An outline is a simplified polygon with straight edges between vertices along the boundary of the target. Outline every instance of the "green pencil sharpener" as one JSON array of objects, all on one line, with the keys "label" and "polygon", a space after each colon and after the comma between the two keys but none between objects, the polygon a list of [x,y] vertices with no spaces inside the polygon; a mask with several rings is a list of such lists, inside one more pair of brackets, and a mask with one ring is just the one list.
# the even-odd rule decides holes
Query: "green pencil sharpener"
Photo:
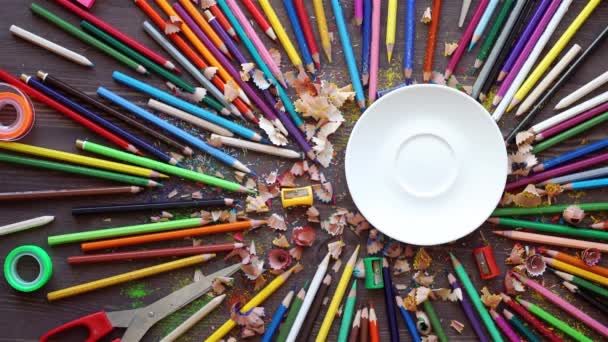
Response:
[{"label": "green pencil sharpener", "polygon": [[365,287],[368,289],[379,289],[384,288],[384,283],[382,273],[382,269],[383,257],[367,257],[363,259],[365,270]]}]

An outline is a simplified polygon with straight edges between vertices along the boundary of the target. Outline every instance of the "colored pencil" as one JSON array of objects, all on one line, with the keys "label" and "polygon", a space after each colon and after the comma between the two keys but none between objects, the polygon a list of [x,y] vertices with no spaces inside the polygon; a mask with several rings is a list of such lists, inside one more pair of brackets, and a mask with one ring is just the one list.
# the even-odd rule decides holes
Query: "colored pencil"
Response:
[{"label": "colored pencil", "polygon": [[217,48],[224,54],[230,58],[230,54],[228,50],[224,41],[202,16],[202,15],[192,2],[187,0],[178,0],[181,7],[185,9],[189,14],[199,28],[203,31],[206,36],[213,44]]},{"label": "colored pencil", "polygon": [[305,37],[304,32],[301,26],[292,0],[283,0],[283,3],[286,13],[291,24],[292,30],[293,32],[305,65],[307,70],[313,75],[316,71],[314,61],[313,61],[311,52]]},{"label": "colored pencil", "polygon": [[155,181],[139,177],[85,167],[61,163],[10,155],[0,153],[0,162],[3,162],[45,169],[58,171],[111,180],[133,185],[147,187],[156,187],[163,185]]},{"label": "colored pencil", "polygon": [[83,252],[87,252],[105,249],[143,244],[147,243],[180,239],[196,236],[202,236],[220,233],[227,233],[248,230],[253,230],[267,222],[261,220],[239,221],[232,223],[220,224],[209,226],[203,226],[207,222],[204,219],[194,226],[202,226],[197,228],[182,229],[171,231],[166,231],[158,233],[154,233],[125,237],[120,237],[112,239],[89,242],[81,244],[81,248]]},{"label": "colored pencil", "polygon": [[351,257],[348,260],[346,264],[328,308],[315,341],[320,342],[325,341],[337,312],[342,299],[346,291],[347,286],[351,278],[358,254],[360,246],[357,246]]},{"label": "colored pencil", "polygon": [[369,332],[369,341],[372,342],[380,342],[380,335],[378,322],[377,318],[373,304],[370,303],[370,311],[368,324],[369,326],[368,330]]},{"label": "colored pencil", "polygon": [[290,38],[287,34],[284,28],[272,6],[269,0],[259,0],[259,3],[262,9],[265,13],[277,36],[279,41],[283,47],[287,55],[291,62],[298,70],[303,71],[302,60],[298,52],[295,48]]},{"label": "colored pencil", "polygon": [[519,88],[510,104],[511,108],[515,106],[525,99],[527,95],[538,81],[564,49],[572,38],[585,22],[595,9],[601,2],[601,0],[590,0],[587,4],[574,20],[555,43],[551,49],[539,63],[526,80]]},{"label": "colored pencil", "polygon": [[104,187],[92,188],[48,190],[32,191],[6,192],[0,193],[0,201],[10,201],[33,200],[44,199],[77,197],[86,196],[108,195],[135,194],[141,192],[144,188],[136,186],[121,186],[117,187]]},{"label": "colored pencil", "polygon": [[581,229],[563,225],[544,223],[533,221],[520,220],[502,217],[500,218],[496,217],[492,217],[487,220],[487,222],[494,224],[517,228],[521,228],[545,233],[570,236],[593,239],[608,240],[608,232],[591,229]]},{"label": "colored pencil", "polygon": [[269,325],[261,339],[262,342],[271,342],[281,323],[290,306],[292,299],[294,295],[294,291],[292,288],[285,297],[277,309],[271,320]]},{"label": "colored pencil", "polygon": [[249,190],[240,184],[187,169],[156,161],[148,158],[137,156],[88,141],[76,140],[76,146],[83,150],[144,167],[145,167],[198,182],[225,189],[229,191],[240,192],[245,192],[252,193],[252,190]]},{"label": "colored pencil", "polygon": [[329,299],[327,295],[330,285],[331,287],[332,278],[331,274],[327,274],[323,279],[316,296],[313,301],[310,307],[309,313],[304,322],[300,331],[307,332],[304,334],[299,334],[297,341],[301,342],[314,340],[314,336],[311,332],[317,317],[319,314],[323,306],[327,306]]},{"label": "colored pencil", "polygon": [[466,18],[466,16],[470,7],[471,3],[471,0],[462,0],[462,3],[459,18],[458,27],[462,27]]},{"label": "colored pencil", "polygon": [[472,326],[473,330],[481,342],[488,342],[490,341],[481,323],[477,317],[469,299],[467,293],[463,292],[460,284],[456,278],[453,274],[449,273],[448,276],[448,280],[454,292],[458,291],[461,295],[459,301],[464,312],[467,318]]},{"label": "colored pencil", "polygon": [[158,101],[154,99],[149,99],[147,105],[151,108],[158,111],[162,112],[168,115],[179,119],[210,132],[231,137],[235,135],[232,132],[220,126],[203,119],[171,106],[167,105],[162,102]]},{"label": "colored pencil", "polygon": [[58,150],[45,148],[33,145],[29,145],[16,142],[8,142],[0,141],[0,149],[31,155],[44,158],[57,160],[63,162],[112,171],[119,173],[128,174],[145,178],[166,178],[169,177],[158,172],[150,169],[115,162],[66,152]]},{"label": "colored pencil", "polygon": [[[240,310],[241,313],[245,313],[254,308],[259,306],[283,285],[294,272],[294,267],[279,275],[244,305]],[[205,339],[205,342],[217,342],[230,332],[238,324],[233,320],[229,318],[220,328],[216,329],[212,335]]]},{"label": "colored pencil", "polygon": [[293,0],[293,3],[305,38],[312,58],[314,62],[317,69],[320,68],[320,59],[318,46],[315,38],[307,11],[303,0]]},{"label": "colored pencil", "polygon": [[416,342],[420,342],[421,338],[418,332],[416,325],[412,316],[409,311],[406,310],[404,305],[403,300],[400,296],[396,295],[395,300],[401,316],[404,321],[408,331],[412,340]]},{"label": "colored pencil", "polygon": [[355,0],[354,3],[354,23],[356,26],[360,26],[363,24],[364,20],[364,5],[363,0]]},{"label": "colored pencil", "polygon": [[322,46],[325,52],[327,58],[329,62],[332,62],[332,49],[331,47],[332,43],[330,38],[325,11],[323,4],[323,0],[313,0],[313,4],[317,21],[318,28]]},{"label": "colored pencil", "polygon": [[[583,278],[596,283],[604,286],[608,286],[608,277],[602,276],[590,271],[574,266],[562,261],[547,257],[543,257],[543,260],[550,266],[576,276],[576,279]],[[603,290],[605,291],[600,291],[602,295],[608,297],[608,290]],[[575,282],[572,278],[565,278],[563,279]],[[557,275],[565,275],[561,273]]]},{"label": "colored pencil", "polygon": [[593,143],[588,144],[576,149],[565,153],[558,156],[545,161],[533,167],[532,170],[535,172],[541,172],[545,170],[549,169],[562,164],[569,161],[592,153],[600,150],[608,146],[608,139],[604,139]]},{"label": "colored pencil", "polygon": [[377,93],[380,48],[380,28],[381,10],[382,2],[378,0],[372,0],[372,16],[367,20],[371,22],[371,31],[370,54],[369,80],[368,89],[368,97],[369,103],[373,103],[375,101]]},{"label": "colored pencil", "polygon": [[405,36],[403,66],[404,75],[405,79],[408,84],[412,83],[413,63],[414,56],[415,50],[414,51],[415,37],[415,10],[416,4],[415,0],[406,0],[405,31]]},{"label": "colored pencil", "polygon": [[102,254],[98,254],[71,256],[67,258],[68,264],[73,265],[100,263],[135,260],[139,260],[168,257],[182,257],[200,254],[213,253],[229,252],[234,249],[243,247],[243,243],[227,243],[221,244],[171,248],[144,250],[140,251],[114,252]]},{"label": "colored pencil", "polygon": [[496,324],[500,329],[504,335],[508,338],[509,341],[514,342],[521,342],[521,340],[515,332],[505,320],[502,316],[493,309],[490,309],[489,311],[492,318]]},{"label": "colored pencil", "polygon": [[393,50],[394,48],[396,36],[396,29],[398,9],[398,0],[388,0],[388,7],[386,26],[386,38],[387,58],[389,63],[391,62]]},{"label": "colored pencil", "polygon": [[580,172],[560,177],[553,178],[542,182],[537,185],[544,186],[548,184],[566,184],[570,183],[596,179],[597,178],[603,177],[608,175],[608,167],[602,167],[594,169]]},{"label": "colored pencil", "polygon": [[351,329],[349,333],[349,335],[348,342],[358,342],[359,338],[359,334],[361,323],[361,313],[362,309],[360,307],[356,312],[353,321]]},{"label": "colored pencil", "polygon": [[277,40],[277,37],[273,29],[266,19],[260,11],[252,0],[243,0],[242,3],[245,6],[256,22],[269,38],[273,40]]},{"label": "colored pencil", "polygon": [[68,60],[83,66],[92,67],[93,63],[89,59],[84,56],[62,46],[42,37],[35,34],[15,25],[11,25],[9,31],[14,35],[33,44],[43,48],[51,52]]},{"label": "colored pencil", "polygon": [[499,0],[490,0],[490,1],[477,25],[476,26],[472,37],[469,43],[468,47],[468,51],[471,51],[475,45],[481,38],[492,17],[495,10],[498,6]]},{"label": "colored pencil", "polygon": [[54,221],[55,217],[53,216],[42,216],[22,221],[6,225],[0,226],[0,236],[6,235],[42,226]]},{"label": "colored pencil", "polygon": [[300,310],[308,288],[308,283],[307,281],[300,290],[297,295],[288,313],[284,323],[282,324],[275,342],[285,342],[288,336],[295,321],[297,315]]},{"label": "colored pencil", "polygon": [[608,70],[594,79],[570,94],[561,100],[555,107],[556,111],[557,110],[563,109],[568,107],[590,93],[597,89],[603,85],[608,82]]},{"label": "colored pencil", "polygon": [[527,341],[532,342],[541,342],[541,339],[533,332],[516,316],[512,313],[506,309],[503,309],[503,314],[506,319],[521,335],[525,337]]},{"label": "colored pencil", "polygon": [[423,81],[427,83],[430,79],[432,74],[435,50],[441,15],[442,0],[433,0],[431,20],[431,24],[429,30],[423,68]]},{"label": "colored pencil", "polygon": [[146,74],[147,72],[146,68],[131,59],[88,34],[51,12],[36,3],[32,3],[30,9],[36,14],[87,44],[96,48],[102,52],[113,58],[139,73]]},{"label": "colored pencil", "polygon": [[341,322],[337,342],[347,342],[353,319],[356,304],[357,286],[357,281],[355,280],[352,285],[344,304],[343,312],[341,316],[342,318]]},{"label": "colored pencil", "polygon": [[577,341],[588,342],[592,342],[592,340],[584,335],[583,334],[557,318],[533,303],[526,301],[518,297],[517,301],[529,311],[543,320],[560,330],[567,335],[571,337]]},{"label": "colored pencil", "polygon": [[361,313],[361,319],[359,333],[359,341],[364,342],[368,341],[369,335],[369,310],[367,306],[366,306],[362,308]]},{"label": "colored pencil", "polygon": [[608,186],[608,178],[599,178],[601,179],[596,179],[579,181],[568,183],[561,186],[562,190],[584,190],[602,188]]},{"label": "colored pencil", "polygon": [[608,34],[608,25],[607,25],[581,55],[572,64],[562,75],[558,81],[549,89],[528,114],[518,123],[516,127],[512,129],[505,140],[507,143],[511,142],[520,131],[529,124],[544,107],[546,103],[550,100],[561,87],[587,59],[604,39]]},{"label": "colored pencil", "polygon": [[[365,98],[358,69],[346,23],[343,13],[341,4],[340,4],[339,0],[330,0],[336,21],[346,63],[347,64],[353,88],[356,94],[356,100],[361,110],[364,111],[366,106],[365,103]],[[374,52],[372,46],[372,58]],[[371,74],[370,76],[370,84],[371,82]],[[373,36],[372,38],[372,45],[373,43]]]},{"label": "colored pencil", "polygon": [[599,243],[582,240],[571,239],[539,234],[516,231],[493,231],[494,234],[515,240],[557,246],[573,248],[579,249],[596,248],[604,252],[608,252],[608,244]]},{"label": "colored pencil", "polygon": [[543,121],[532,126],[529,130],[534,133],[541,132],[554,126],[562,122],[578,115],[593,108],[608,102],[608,90],[576,106],[572,107],[565,111],[551,117]]},{"label": "colored pencil", "polygon": [[547,339],[552,342],[561,342],[564,341],[551,330],[545,326],[542,322],[535,317],[520,304],[512,299],[507,294],[501,293],[503,301],[508,307],[514,311],[521,317],[529,323],[529,325],[537,331]]},{"label": "colored pencil", "polygon": [[570,264],[575,266],[608,278],[608,268],[599,265],[591,266],[587,265],[582,259],[577,256],[575,256],[561,252],[544,248],[542,248],[538,251],[553,258]]},{"label": "colored pencil", "polygon": [[[525,285],[529,287],[549,301],[551,302],[581,322],[605,337],[608,336],[608,327],[602,324],[585,313],[559,296],[555,294],[537,282],[515,272],[510,273]],[[520,300],[520,304],[525,305]]]},{"label": "colored pencil", "polygon": [[383,259],[382,272],[384,284],[384,295],[386,311],[389,325],[390,338],[391,342],[396,342],[400,341],[399,336],[399,332],[397,322],[397,317],[394,300],[395,296],[393,293],[393,288],[391,272],[388,262],[385,257]]},{"label": "colored pencil", "polygon": [[362,24],[363,24],[362,28],[361,59],[361,74],[362,84],[364,87],[368,85],[369,81],[370,59],[371,46],[372,22],[372,0],[362,0],[363,4],[363,15],[365,19]]},{"label": "colored pencil", "polygon": [[209,10],[218,20],[222,26],[235,42],[239,42],[239,39],[234,29],[223,13],[219,8],[214,0],[205,1],[203,5],[207,4],[205,5],[209,6],[203,9]]},{"label": "colored pencil", "polygon": [[[543,206],[527,208],[498,208],[493,211],[492,216],[497,216],[501,217],[508,216],[535,215],[540,215],[561,213],[571,204],[566,204],[562,205],[555,205]],[[591,202],[589,203],[577,203],[576,205],[582,209],[588,212],[593,211],[601,211],[608,210],[608,202]]]},{"label": "colored pencil", "polygon": [[[525,47],[512,70],[503,82],[497,94],[494,98],[493,104],[497,107],[493,113],[493,117],[497,122],[507,110],[514,95],[518,88],[522,84],[554,32],[557,27],[567,12],[572,0],[565,0],[559,4],[559,8],[555,11],[552,10],[558,5],[552,4],[545,14],[545,16],[535,31],[532,38]],[[548,24],[544,27],[545,18],[549,19]],[[552,17],[546,17],[552,13]],[[534,40],[537,35],[539,38]],[[543,28],[543,30],[538,29]]]},{"label": "colored pencil", "polygon": [[166,272],[203,263],[215,257],[215,254],[201,254],[153,266],[148,267],[125,273],[74,286],[47,293],[47,300],[54,301],[82,294],[107,287],[112,286]]},{"label": "colored pencil", "polygon": [[296,151],[284,148],[281,148],[269,145],[251,142],[251,141],[244,140],[212,134],[210,138],[211,141],[218,142],[222,145],[239,148],[259,152],[265,154],[272,155],[284,158],[293,159],[302,159],[303,155]]},{"label": "colored pencil", "polygon": [[597,299],[595,298],[589,293],[579,288],[575,285],[566,281],[563,281],[562,284],[571,292],[581,297],[586,301],[605,315],[608,315],[608,306],[605,305]]},{"label": "colored pencil", "polygon": [[444,74],[444,79],[448,80],[455,70],[470,41],[473,35],[473,33],[483,14],[488,5],[490,0],[481,0],[478,5],[469,23],[458,44],[458,48],[453,53]]},{"label": "colored pencil", "polygon": [[574,44],[568,51],[533,90],[520,105],[515,116],[520,116],[529,110],[535,102],[549,87],[559,76],[574,59],[581,50],[582,49],[579,44]]},{"label": "colored pencil", "polygon": [[[556,275],[565,280],[589,291],[594,293],[594,294],[608,299],[608,289],[607,289],[595,284],[595,283],[600,284],[605,283],[605,281],[598,281],[598,277],[605,279],[608,277],[603,277],[590,271],[587,271],[560,261],[565,267],[556,267],[562,269],[572,273],[567,273],[550,268]],[[553,259],[553,264],[555,264],[557,260]],[[582,278],[584,278],[591,280],[589,281]]]},{"label": "colored pencil", "polygon": [[113,213],[139,211],[164,210],[174,209],[197,208],[220,207],[232,206],[236,203],[235,200],[228,198],[217,198],[213,199],[190,200],[178,201],[154,202],[119,204],[88,206],[72,207],[72,215],[77,215],[106,213]]},{"label": "colored pencil", "polygon": [[494,341],[503,341],[501,336],[489,313],[481,301],[480,297],[461,263],[459,261],[451,252],[450,255],[454,269],[459,278],[461,283],[466,291],[473,305],[476,309],[486,328]]},{"label": "colored pencil", "polygon": [[226,294],[222,294],[212,299],[208,302],[196,312],[178,326],[167,335],[160,340],[160,342],[172,342],[176,340],[209,314],[219,306],[223,301],[226,297]]},{"label": "colored pencil", "polygon": [[474,68],[479,68],[487,58],[491,51],[498,37],[510,14],[512,8],[514,4],[515,0],[505,0],[502,5],[491,27],[489,32],[482,45],[474,63]]},{"label": "colored pencil", "polygon": [[55,2],[62,6],[81,18],[90,22],[138,52],[147,57],[147,58],[164,67],[175,72],[179,73],[180,71],[171,61],[155,52],[151,49],[145,46],[108,23],[97,17],[87,11],[67,0],[55,0]]},{"label": "colored pencil", "polygon": [[447,342],[448,338],[441,324],[441,322],[430,300],[423,301],[424,312],[426,313],[430,321],[432,328],[433,333],[435,334],[440,342]]}]

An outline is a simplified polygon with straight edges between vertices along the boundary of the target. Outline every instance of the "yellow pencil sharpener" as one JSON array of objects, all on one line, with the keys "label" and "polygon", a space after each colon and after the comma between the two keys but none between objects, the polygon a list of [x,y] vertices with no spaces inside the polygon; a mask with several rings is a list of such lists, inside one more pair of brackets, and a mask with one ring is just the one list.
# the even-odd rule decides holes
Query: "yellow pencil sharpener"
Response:
[{"label": "yellow pencil sharpener", "polygon": [[284,208],[287,208],[297,206],[313,206],[313,193],[312,186],[305,186],[307,187],[293,188],[281,188],[281,201]]}]

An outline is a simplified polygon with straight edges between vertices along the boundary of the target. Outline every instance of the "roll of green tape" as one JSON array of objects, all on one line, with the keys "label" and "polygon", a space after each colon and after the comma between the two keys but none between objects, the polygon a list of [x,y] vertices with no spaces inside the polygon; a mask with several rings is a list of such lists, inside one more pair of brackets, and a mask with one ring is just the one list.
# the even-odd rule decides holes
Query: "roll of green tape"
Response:
[{"label": "roll of green tape", "polygon": [[[40,247],[32,245],[25,245],[12,250],[5,259],[4,268],[4,274],[7,281],[14,289],[23,292],[31,292],[39,289],[48,282],[52,275],[52,263],[48,254]],[[39,268],[39,273],[35,279],[31,281],[24,280],[17,272],[17,265],[20,259],[26,256],[34,258],[38,262]]]}]

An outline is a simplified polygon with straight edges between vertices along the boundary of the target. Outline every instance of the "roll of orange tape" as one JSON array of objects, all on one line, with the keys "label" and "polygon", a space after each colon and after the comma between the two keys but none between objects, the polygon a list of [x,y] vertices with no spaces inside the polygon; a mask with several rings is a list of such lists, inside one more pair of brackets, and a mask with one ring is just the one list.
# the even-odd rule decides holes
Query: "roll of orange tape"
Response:
[{"label": "roll of orange tape", "polygon": [[0,140],[7,141],[13,141],[18,140],[25,136],[30,131],[33,126],[35,117],[34,109],[33,105],[28,96],[23,93],[18,89],[8,84],[0,83],[0,110],[7,106],[13,107],[16,111],[17,119],[11,124],[7,126],[0,124]]}]

